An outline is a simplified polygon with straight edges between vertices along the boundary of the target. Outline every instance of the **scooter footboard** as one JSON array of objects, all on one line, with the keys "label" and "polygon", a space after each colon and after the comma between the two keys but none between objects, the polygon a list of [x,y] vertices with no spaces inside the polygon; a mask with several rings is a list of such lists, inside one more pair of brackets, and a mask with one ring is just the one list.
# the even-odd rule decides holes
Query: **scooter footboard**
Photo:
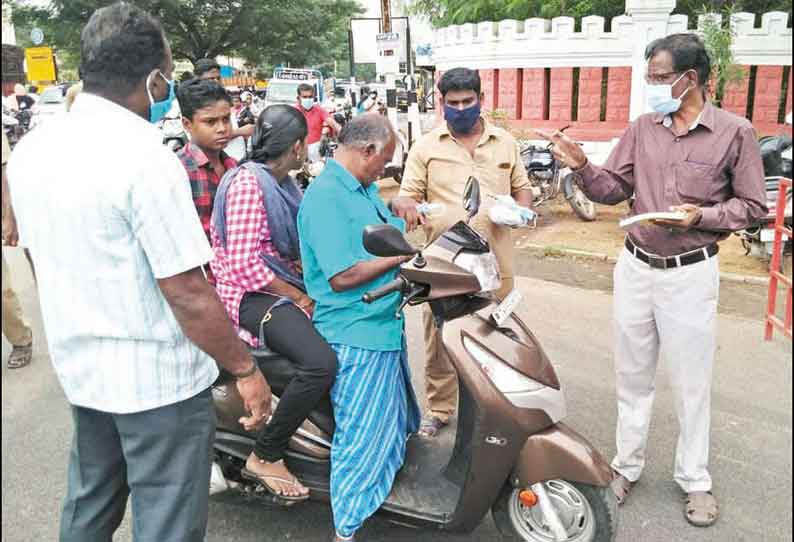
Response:
[{"label": "scooter footboard", "polygon": [[609,464],[598,451],[593,448],[587,440],[565,424],[559,423],[541,432],[534,434],[528,438],[512,472],[511,481],[515,487],[527,487],[538,482],[554,479],[560,479],[588,484],[599,487],[607,487],[612,479],[612,471]]}]

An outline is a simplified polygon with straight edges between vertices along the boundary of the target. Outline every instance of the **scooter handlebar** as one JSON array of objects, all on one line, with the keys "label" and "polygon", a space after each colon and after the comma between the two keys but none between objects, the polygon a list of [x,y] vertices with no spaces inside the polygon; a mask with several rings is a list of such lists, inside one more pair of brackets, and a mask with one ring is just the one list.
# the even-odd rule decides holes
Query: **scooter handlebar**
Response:
[{"label": "scooter handlebar", "polygon": [[362,297],[362,301],[368,304],[372,303],[382,298],[395,292],[403,291],[406,286],[406,280],[399,276],[398,278],[376,289],[366,293]]}]

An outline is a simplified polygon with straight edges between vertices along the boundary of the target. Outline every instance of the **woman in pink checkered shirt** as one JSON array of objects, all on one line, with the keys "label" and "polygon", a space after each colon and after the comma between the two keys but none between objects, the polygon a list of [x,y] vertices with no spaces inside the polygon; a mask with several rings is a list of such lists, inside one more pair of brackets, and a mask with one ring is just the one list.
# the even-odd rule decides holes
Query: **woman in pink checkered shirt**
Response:
[{"label": "woman in pink checkered shirt", "polygon": [[306,500],[309,492],[288,470],[283,460],[289,440],[321,399],[327,395],[333,385],[336,372],[336,354],[311,324],[315,302],[307,296],[303,285],[297,229],[297,214],[302,196],[289,172],[302,167],[307,151],[306,139],[308,132],[305,117],[293,107],[277,105],[268,108],[258,118],[252,142],[252,150],[240,166],[227,172],[218,188],[211,227],[212,244],[216,255],[211,267],[217,282],[217,290],[241,336],[250,346],[259,346],[262,340],[274,351],[295,363],[296,375],[283,392],[272,419],[259,435],[255,448],[247,460],[243,475],[259,481],[274,494],[286,500]]}]

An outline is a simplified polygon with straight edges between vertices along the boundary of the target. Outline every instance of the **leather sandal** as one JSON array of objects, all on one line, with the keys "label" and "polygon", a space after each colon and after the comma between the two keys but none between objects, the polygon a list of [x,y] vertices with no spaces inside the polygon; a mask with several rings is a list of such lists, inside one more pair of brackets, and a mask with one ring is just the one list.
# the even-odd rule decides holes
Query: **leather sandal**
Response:
[{"label": "leather sandal", "polygon": [[717,520],[719,516],[719,507],[715,498],[711,492],[693,492],[688,494],[685,503],[685,515],[688,522],[693,525],[699,527],[708,527],[713,525]]},{"label": "leather sandal", "polygon": [[448,423],[433,415],[428,415],[422,420],[418,435],[425,438],[435,438],[438,434]]},{"label": "leather sandal", "polygon": [[9,356],[7,363],[8,369],[18,369],[27,366],[32,360],[32,343],[25,346],[13,346],[12,351]]},{"label": "leather sandal", "polygon": [[634,483],[627,479],[627,478],[616,471],[613,471],[613,479],[610,486],[616,497],[618,505],[623,505],[633,488]]}]

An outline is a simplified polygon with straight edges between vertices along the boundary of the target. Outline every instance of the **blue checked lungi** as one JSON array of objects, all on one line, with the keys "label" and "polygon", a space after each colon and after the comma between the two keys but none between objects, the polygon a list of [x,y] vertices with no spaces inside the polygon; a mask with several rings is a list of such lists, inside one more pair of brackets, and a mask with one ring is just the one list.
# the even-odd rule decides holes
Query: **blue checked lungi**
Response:
[{"label": "blue checked lungi", "polygon": [[336,424],[331,457],[331,499],[335,527],[338,534],[346,538],[351,536],[363,525],[364,521],[377,511],[389,495],[397,473],[403,465],[408,437],[419,430],[420,413],[412,385],[406,350],[381,352],[335,344],[331,344],[338,357],[337,377],[331,393]]}]

